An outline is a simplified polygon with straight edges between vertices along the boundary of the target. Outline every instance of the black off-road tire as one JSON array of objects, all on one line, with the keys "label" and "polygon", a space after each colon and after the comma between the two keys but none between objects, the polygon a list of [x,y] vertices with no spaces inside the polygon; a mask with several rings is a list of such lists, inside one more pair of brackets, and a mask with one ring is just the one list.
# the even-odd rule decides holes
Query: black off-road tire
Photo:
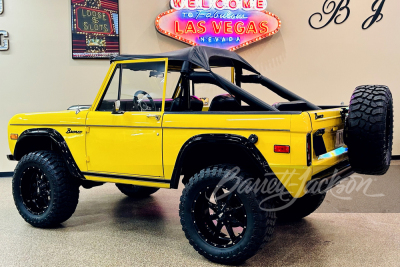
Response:
[{"label": "black off-road tire", "polygon": [[[266,243],[271,240],[276,222],[276,216],[271,202],[263,202],[263,197],[259,194],[255,194],[253,190],[249,193],[244,192],[240,193],[236,190],[232,190],[234,197],[239,199],[245,211],[243,212],[246,222],[245,230],[241,238],[236,238],[232,245],[228,247],[213,245],[208,241],[200,230],[204,223],[195,220],[200,215],[195,210],[196,205],[202,195],[208,190],[214,190],[221,180],[233,167],[229,165],[218,165],[208,167],[195,174],[190,178],[183,191],[180,200],[179,214],[181,219],[182,228],[189,242],[197,252],[209,260],[217,263],[233,265],[242,263],[254,255]],[[231,189],[238,181],[241,182],[247,178],[252,177],[247,173],[241,170],[236,176],[238,180],[234,179],[223,184]],[[233,226],[229,221],[231,217],[227,217],[231,230]],[[212,224],[213,227],[218,228],[218,224]],[[225,229],[228,229],[225,222]],[[226,207],[229,202],[225,202]],[[223,219],[219,216],[218,220]],[[216,213],[212,216],[218,215]]]},{"label": "black off-road tire", "polygon": [[350,163],[354,171],[361,174],[374,175],[382,175],[386,173],[390,166],[392,152],[393,136],[393,101],[391,92],[387,86],[370,85],[368,86],[360,86],[356,88],[352,96],[349,109],[349,114],[346,122],[345,131],[345,142],[348,147],[348,152]]},{"label": "black off-road tire", "polygon": [[146,187],[133,185],[123,184],[116,184],[117,187],[121,192],[129,197],[134,198],[145,198],[153,194],[159,190],[159,188]]},{"label": "black off-road tire", "polygon": [[[314,212],[317,208],[318,209],[323,202],[326,196],[326,192],[322,194],[318,194],[314,195],[307,194],[300,198],[292,199],[293,203],[286,208],[282,210],[278,210],[276,213],[279,220],[285,222],[298,221]],[[283,207],[282,206],[291,202],[285,202],[287,203],[282,202],[282,203],[277,204],[276,208]]]},{"label": "black off-road tire", "polygon": [[[15,170],[12,183],[12,189],[15,204],[20,214],[24,219],[28,223],[35,227],[43,228],[54,227],[64,222],[70,218],[75,211],[78,203],[79,195],[79,183],[70,176],[63,159],[59,154],[52,151],[37,151],[25,155],[18,163]],[[26,174],[33,170],[40,170],[48,182],[49,194],[49,200],[47,208],[40,214],[34,214],[28,207],[22,195],[26,193],[24,185],[29,178]]]}]

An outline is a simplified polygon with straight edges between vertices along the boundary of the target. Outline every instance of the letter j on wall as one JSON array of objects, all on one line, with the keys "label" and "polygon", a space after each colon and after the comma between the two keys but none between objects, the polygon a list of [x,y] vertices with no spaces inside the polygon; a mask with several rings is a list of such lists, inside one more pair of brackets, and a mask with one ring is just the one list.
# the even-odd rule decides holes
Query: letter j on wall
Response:
[{"label": "letter j on wall", "polygon": [[2,14],[4,10],[3,7],[3,0],[0,0],[0,16]]},{"label": "letter j on wall", "polygon": [[214,47],[233,51],[271,36],[277,33],[282,25],[279,17],[266,10],[267,6],[267,0],[170,0],[170,4],[172,9],[160,14],[156,19],[155,24],[156,28],[160,33],[177,40],[195,46],[200,45]]}]

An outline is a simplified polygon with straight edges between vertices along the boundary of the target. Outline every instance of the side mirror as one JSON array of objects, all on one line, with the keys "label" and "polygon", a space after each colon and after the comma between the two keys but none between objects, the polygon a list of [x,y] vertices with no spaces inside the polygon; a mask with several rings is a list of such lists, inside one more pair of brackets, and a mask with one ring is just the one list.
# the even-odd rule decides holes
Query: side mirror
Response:
[{"label": "side mirror", "polygon": [[120,107],[121,105],[120,100],[118,100],[114,102],[114,106],[113,109],[112,114],[124,114],[124,112],[122,111],[120,111]]}]

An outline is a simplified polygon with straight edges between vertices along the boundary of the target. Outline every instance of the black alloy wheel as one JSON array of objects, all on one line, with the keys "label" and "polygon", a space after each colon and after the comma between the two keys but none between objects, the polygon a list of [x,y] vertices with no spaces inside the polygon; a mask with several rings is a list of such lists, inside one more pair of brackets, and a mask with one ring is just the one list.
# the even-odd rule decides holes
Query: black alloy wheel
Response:
[{"label": "black alloy wheel", "polygon": [[33,167],[28,168],[22,175],[20,178],[21,191],[21,195],[23,203],[26,209],[31,213],[35,215],[40,215],[44,213],[48,208],[50,203],[51,197],[51,190],[49,181],[43,171],[39,168]]},{"label": "black alloy wheel", "polygon": [[[192,212],[192,219],[196,222],[195,227],[203,240],[214,247],[225,248],[231,247],[240,242],[245,233],[247,225],[247,215],[243,204],[238,196],[234,192],[230,192],[226,189],[219,189],[217,193],[213,193],[214,189],[209,187],[198,194],[193,203]],[[224,194],[228,194],[228,196],[218,200],[218,197]]]},{"label": "black alloy wheel", "polygon": [[274,203],[254,191],[246,192],[239,190],[234,186],[251,178],[250,174],[245,171],[239,170],[235,179],[224,179],[232,174],[232,170],[237,168],[230,165],[216,165],[205,168],[193,175],[185,186],[180,199],[179,213],[183,230],[189,242],[197,252],[211,261],[223,264],[239,264],[250,258],[266,243],[271,240],[276,220],[276,215],[274,209]]},{"label": "black alloy wheel", "polygon": [[13,195],[15,204],[20,214],[24,220],[33,226],[43,228],[54,227],[67,220],[71,217],[77,207],[79,196],[79,181],[75,180],[70,174],[61,155],[53,151],[36,151],[23,156],[15,168],[12,184]]}]

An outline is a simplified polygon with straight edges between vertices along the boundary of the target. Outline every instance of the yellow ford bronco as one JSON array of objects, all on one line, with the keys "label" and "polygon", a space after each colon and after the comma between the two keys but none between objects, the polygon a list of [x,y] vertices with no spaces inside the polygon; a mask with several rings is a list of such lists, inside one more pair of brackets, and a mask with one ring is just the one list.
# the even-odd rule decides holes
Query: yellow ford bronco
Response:
[{"label": "yellow ford bronco", "polygon": [[[387,86],[359,86],[354,92],[349,106],[317,106],[263,76],[241,57],[233,52],[208,47],[192,47],[183,50],[153,55],[129,55],[112,58],[109,71],[92,105],[88,106],[73,106],[68,110],[56,112],[19,114],[11,119],[8,125],[10,153],[7,159],[18,161],[13,178],[13,194],[16,206],[22,217],[33,226],[44,228],[60,224],[71,217],[77,206],[80,186],[88,189],[106,183],[115,183],[121,192],[132,198],[146,197],[154,193],[160,188],[177,189],[180,182],[184,184],[179,210],[183,230],[190,243],[200,254],[214,262],[233,264],[242,262],[253,256],[262,245],[271,239],[276,219],[298,220],[315,211],[322,202],[327,191],[354,172],[363,174],[382,175],[388,170],[391,159],[393,131],[393,104],[391,92]],[[272,91],[286,101],[273,104],[261,100],[241,87],[245,84],[256,84]],[[228,68],[231,73],[227,79],[218,74],[217,68]]]}]

